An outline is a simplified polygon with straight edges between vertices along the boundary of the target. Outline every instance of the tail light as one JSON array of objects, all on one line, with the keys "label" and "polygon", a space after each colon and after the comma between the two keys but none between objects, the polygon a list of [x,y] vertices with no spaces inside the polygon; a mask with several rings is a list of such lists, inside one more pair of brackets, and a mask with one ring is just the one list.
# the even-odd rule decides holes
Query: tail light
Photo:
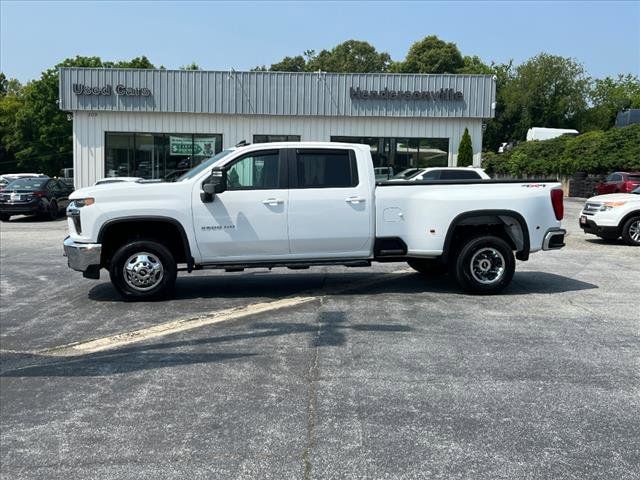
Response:
[{"label": "tail light", "polygon": [[640,185],[639,183],[630,181],[625,181],[627,182],[624,182],[622,187],[622,191],[626,193],[630,192],[635,189],[638,185]]},{"label": "tail light", "polygon": [[558,221],[562,220],[564,216],[563,191],[560,189],[554,189],[550,191],[551,200],[555,216]]}]

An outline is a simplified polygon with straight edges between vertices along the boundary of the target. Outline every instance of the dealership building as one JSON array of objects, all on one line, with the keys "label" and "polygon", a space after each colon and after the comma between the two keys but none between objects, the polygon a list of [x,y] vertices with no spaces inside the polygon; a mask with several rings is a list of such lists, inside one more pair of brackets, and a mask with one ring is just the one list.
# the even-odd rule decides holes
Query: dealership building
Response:
[{"label": "dealership building", "polygon": [[245,141],[251,143],[281,141],[333,141],[370,144],[374,166],[392,166],[395,172],[414,166],[456,166],[458,144],[466,127],[472,138],[474,165],[479,165],[484,121],[494,116],[496,84],[492,76],[480,75],[361,74],[155,70],[90,68],[60,68],[60,108],[68,113],[73,125],[75,188],[91,185],[99,179],[110,176],[132,176],[148,178],[172,178],[221,150]]}]

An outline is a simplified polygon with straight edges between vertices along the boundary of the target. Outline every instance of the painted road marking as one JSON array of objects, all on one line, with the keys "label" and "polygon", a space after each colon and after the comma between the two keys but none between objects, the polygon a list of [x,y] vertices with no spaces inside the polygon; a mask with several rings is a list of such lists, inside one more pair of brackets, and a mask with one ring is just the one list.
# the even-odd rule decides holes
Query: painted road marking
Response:
[{"label": "painted road marking", "polygon": [[226,309],[202,316],[176,320],[141,329],[86,341],[73,343],[41,351],[37,353],[55,356],[66,356],[83,355],[116,348],[175,333],[187,331],[205,326],[279,309],[287,308],[311,302],[320,297],[292,297],[271,302],[258,303],[247,306]]},{"label": "painted road marking", "polygon": [[348,286],[334,287],[323,290],[321,294],[290,297],[274,301],[257,303],[246,306],[234,307],[195,317],[175,320],[140,329],[85,341],[76,342],[34,352],[39,355],[58,356],[79,356],[117,348],[155,338],[195,329],[214,324],[228,321],[262,313],[288,308],[320,300],[329,295],[338,294],[365,287],[393,279],[398,274],[414,273],[413,270],[404,269],[395,271],[380,277],[355,283]]}]

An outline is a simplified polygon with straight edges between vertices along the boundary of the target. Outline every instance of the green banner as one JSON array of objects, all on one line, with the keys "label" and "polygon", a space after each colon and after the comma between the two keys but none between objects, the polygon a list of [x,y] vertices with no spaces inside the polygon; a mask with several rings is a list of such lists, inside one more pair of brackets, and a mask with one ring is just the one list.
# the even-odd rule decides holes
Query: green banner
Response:
[{"label": "green banner", "polygon": [[193,139],[190,137],[186,137],[170,136],[170,155],[214,156],[216,149],[216,138],[197,138]]}]

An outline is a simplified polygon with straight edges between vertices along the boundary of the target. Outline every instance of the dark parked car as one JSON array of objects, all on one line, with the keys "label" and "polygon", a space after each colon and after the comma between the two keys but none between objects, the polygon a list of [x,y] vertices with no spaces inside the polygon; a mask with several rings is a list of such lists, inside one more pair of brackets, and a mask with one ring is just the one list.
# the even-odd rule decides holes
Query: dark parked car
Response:
[{"label": "dark parked car", "polygon": [[8,221],[12,215],[36,215],[53,219],[58,218],[65,210],[69,202],[68,198],[73,189],[63,182],[59,180],[46,177],[35,177],[31,178],[23,178],[15,180],[6,185],[0,192],[0,220]]},{"label": "dark parked car", "polygon": [[607,177],[604,182],[597,184],[595,188],[595,195],[599,195],[615,193],[629,193],[637,187],[640,186],[640,172],[635,172],[631,173],[625,172],[614,172]]}]

